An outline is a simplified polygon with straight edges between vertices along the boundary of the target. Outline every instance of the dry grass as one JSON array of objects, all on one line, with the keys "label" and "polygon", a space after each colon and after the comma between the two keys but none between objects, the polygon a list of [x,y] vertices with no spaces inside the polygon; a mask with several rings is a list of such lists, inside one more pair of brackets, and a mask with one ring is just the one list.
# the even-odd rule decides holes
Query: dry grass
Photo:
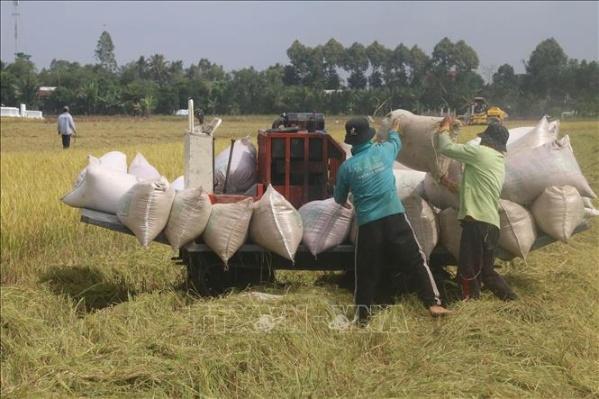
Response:
[{"label": "dry grass", "polygon": [[[96,155],[115,149],[126,152],[130,159],[139,150],[171,180],[183,173],[181,134],[187,121],[168,117],[139,120],[124,118],[77,119],[81,136],[70,151],[62,151],[53,123],[1,120],[1,306],[1,397],[402,397],[599,397],[599,241],[596,221],[591,230],[576,236],[568,245],[557,243],[531,254],[527,262],[502,263],[502,272],[522,297],[518,302],[505,304],[486,294],[480,302],[455,305],[456,314],[445,320],[431,320],[414,297],[403,298],[396,307],[377,313],[370,330],[333,331],[328,327],[331,320],[352,302],[352,293],[340,288],[327,273],[289,272],[277,274],[278,284],[253,288],[283,296],[271,302],[254,299],[243,291],[213,299],[197,299],[182,291],[183,271],[171,262],[168,247],[154,244],[147,250],[140,249],[134,238],[78,223],[78,211],[59,202],[90,152]],[[595,120],[562,123],[562,131],[570,134],[580,165],[595,191],[599,191],[599,123]],[[270,123],[271,117],[226,118],[220,132],[228,137],[249,134]],[[271,332],[256,331],[256,322],[267,313],[280,323]],[[343,119],[328,118],[330,130],[339,139],[342,135]],[[464,141],[480,129],[468,127],[464,132]],[[217,150],[227,145],[227,138],[217,142]],[[510,122],[514,125],[533,124],[529,122]]]}]

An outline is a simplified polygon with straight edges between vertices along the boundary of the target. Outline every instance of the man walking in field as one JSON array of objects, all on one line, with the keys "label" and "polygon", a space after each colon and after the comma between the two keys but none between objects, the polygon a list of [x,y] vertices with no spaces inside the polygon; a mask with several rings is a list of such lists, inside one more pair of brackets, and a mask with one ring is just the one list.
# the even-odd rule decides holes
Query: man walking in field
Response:
[{"label": "man walking in field", "polygon": [[69,107],[65,106],[63,109],[63,113],[59,115],[57,122],[58,135],[61,135],[63,147],[63,149],[68,149],[70,146],[70,142],[71,136],[76,134],[76,129],[74,121],[69,111]]},{"label": "man walking in field", "polygon": [[357,308],[355,321],[363,325],[371,315],[371,310],[377,291],[381,289],[381,284],[386,267],[392,267],[392,274],[397,276],[400,268],[416,275],[420,284],[420,297],[433,316],[443,315],[450,312],[441,306],[440,295],[424,254],[419,245],[407,218],[403,205],[397,194],[394,175],[392,170],[394,162],[401,148],[401,142],[399,134],[399,119],[394,122],[387,141],[375,144],[370,141],[374,134],[374,129],[370,127],[367,119],[363,117],[350,119],[345,126],[346,130],[345,143],[352,145],[352,157],[345,161],[339,168],[334,196],[336,202],[345,206],[350,190],[353,197],[359,229],[356,242],[355,281],[354,300]]},{"label": "man walking in field", "polygon": [[484,132],[478,134],[481,139],[480,145],[462,144],[453,143],[447,133],[453,122],[452,117],[446,117],[441,123],[437,136],[437,148],[440,153],[464,164],[463,177],[459,188],[460,208],[458,215],[462,228],[458,266],[458,280],[464,300],[480,298],[481,280],[499,299],[512,300],[518,298],[506,282],[494,269],[494,253],[499,238],[500,224],[498,205],[505,175],[505,162],[506,144],[509,137],[509,131],[499,123],[491,123]]}]

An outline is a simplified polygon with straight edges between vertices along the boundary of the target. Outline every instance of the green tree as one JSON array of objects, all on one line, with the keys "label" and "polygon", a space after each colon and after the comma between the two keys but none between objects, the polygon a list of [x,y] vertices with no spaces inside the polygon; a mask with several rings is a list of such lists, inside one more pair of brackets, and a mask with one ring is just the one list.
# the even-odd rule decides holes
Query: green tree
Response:
[{"label": "green tree", "polygon": [[489,95],[491,102],[507,110],[511,115],[517,107],[518,100],[520,96],[519,80],[512,66],[508,64],[503,64],[498,68],[497,72],[493,74],[492,82],[488,89]]},{"label": "green tree", "polygon": [[447,106],[455,110],[464,110],[471,100],[482,88],[484,81],[474,70],[478,67],[479,62],[477,54],[471,47],[461,40],[454,44],[451,40],[445,37],[434,47],[431,60],[431,68],[425,80],[425,101],[433,107]]},{"label": "green tree", "polygon": [[543,40],[533,51],[526,65],[527,79],[527,88],[531,93],[541,97],[556,97],[562,95],[564,73],[568,62],[568,58],[559,44],[554,38]]},{"label": "green tree", "polygon": [[322,48],[325,65],[324,64],[325,72],[325,89],[338,89],[341,85],[341,80],[338,73],[338,68],[342,66],[345,50],[342,44],[335,39],[331,38]]},{"label": "green tree", "polygon": [[4,68],[5,71],[15,77],[12,79],[6,74],[8,80],[13,82],[14,95],[15,95],[17,102],[26,104],[29,106],[37,106],[37,101],[36,94],[38,86],[38,80],[36,68],[32,61],[30,55],[22,53],[17,53],[15,61]]},{"label": "green tree", "polygon": [[150,79],[154,81],[160,85],[162,85],[168,82],[170,76],[169,71],[169,63],[162,54],[153,54],[149,59],[149,71],[148,69]]},{"label": "green tree", "polygon": [[114,45],[110,35],[107,31],[103,31],[100,36],[97,43],[96,47],[95,54],[96,59],[101,66],[107,70],[113,72],[117,70],[117,65],[114,53]]},{"label": "green tree", "polygon": [[344,64],[344,69],[350,73],[348,80],[348,86],[352,89],[362,89],[366,88],[367,80],[365,73],[369,66],[369,61],[365,47],[359,43],[355,42],[345,51]]},{"label": "green tree", "polygon": [[296,39],[287,50],[287,54],[291,64],[293,68],[293,73],[289,75],[295,75],[300,83],[307,83],[308,78],[310,71],[310,66],[308,62],[309,58],[312,56],[311,49],[305,46]]},{"label": "green tree", "polygon": [[376,41],[374,41],[365,49],[371,68],[371,73],[368,79],[369,86],[372,88],[380,88],[383,84],[383,75],[382,68],[388,64],[391,53],[388,49]]},{"label": "green tree", "polygon": [[8,106],[12,106],[16,105],[17,101],[17,93],[16,89],[17,85],[17,78],[13,74],[3,68],[0,72],[0,102],[4,105]]}]

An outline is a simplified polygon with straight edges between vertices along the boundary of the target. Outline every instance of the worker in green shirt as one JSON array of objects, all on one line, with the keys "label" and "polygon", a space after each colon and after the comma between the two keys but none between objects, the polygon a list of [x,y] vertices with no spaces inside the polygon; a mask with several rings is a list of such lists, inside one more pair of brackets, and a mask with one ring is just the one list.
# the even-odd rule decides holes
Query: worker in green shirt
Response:
[{"label": "worker in green shirt", "polygon": [[509,131],[499,123],[491,123],[485,131],[479,134],[481,140],[480,145],[470,144],[457,144],[452,141],[447,133],[454,120],[447,116],[440,124],[436,144],[437,149],[442,155],[464,163],[463,177],[459,189],[460,206],[458,218],[461,222],[462,230],[458,263],[458,280],[464,300],[480,298],[481,282],[499,298],[505,300],[515,300],[517,296],[502,277],[494,269],[494,252],[498,242],[500,231],[500,222],[498,205],[505,175],[505,155],[507,151],[506,144],[509,137]]}]

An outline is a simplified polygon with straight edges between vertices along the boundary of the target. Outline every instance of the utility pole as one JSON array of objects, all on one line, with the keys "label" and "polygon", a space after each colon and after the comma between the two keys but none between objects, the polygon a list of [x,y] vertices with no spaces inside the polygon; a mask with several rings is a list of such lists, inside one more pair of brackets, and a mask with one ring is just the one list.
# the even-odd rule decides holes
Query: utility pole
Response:
[{"label": "utility pole", "polygon": [[18,24],[20,15],[19,10],[19,5],[20,1],[13,1],[14,12],[12,14],[14,22],[14,28],[15,54],[15,60],[16,58],[16,54],[20,53],[19,52],[18,41]]}]

